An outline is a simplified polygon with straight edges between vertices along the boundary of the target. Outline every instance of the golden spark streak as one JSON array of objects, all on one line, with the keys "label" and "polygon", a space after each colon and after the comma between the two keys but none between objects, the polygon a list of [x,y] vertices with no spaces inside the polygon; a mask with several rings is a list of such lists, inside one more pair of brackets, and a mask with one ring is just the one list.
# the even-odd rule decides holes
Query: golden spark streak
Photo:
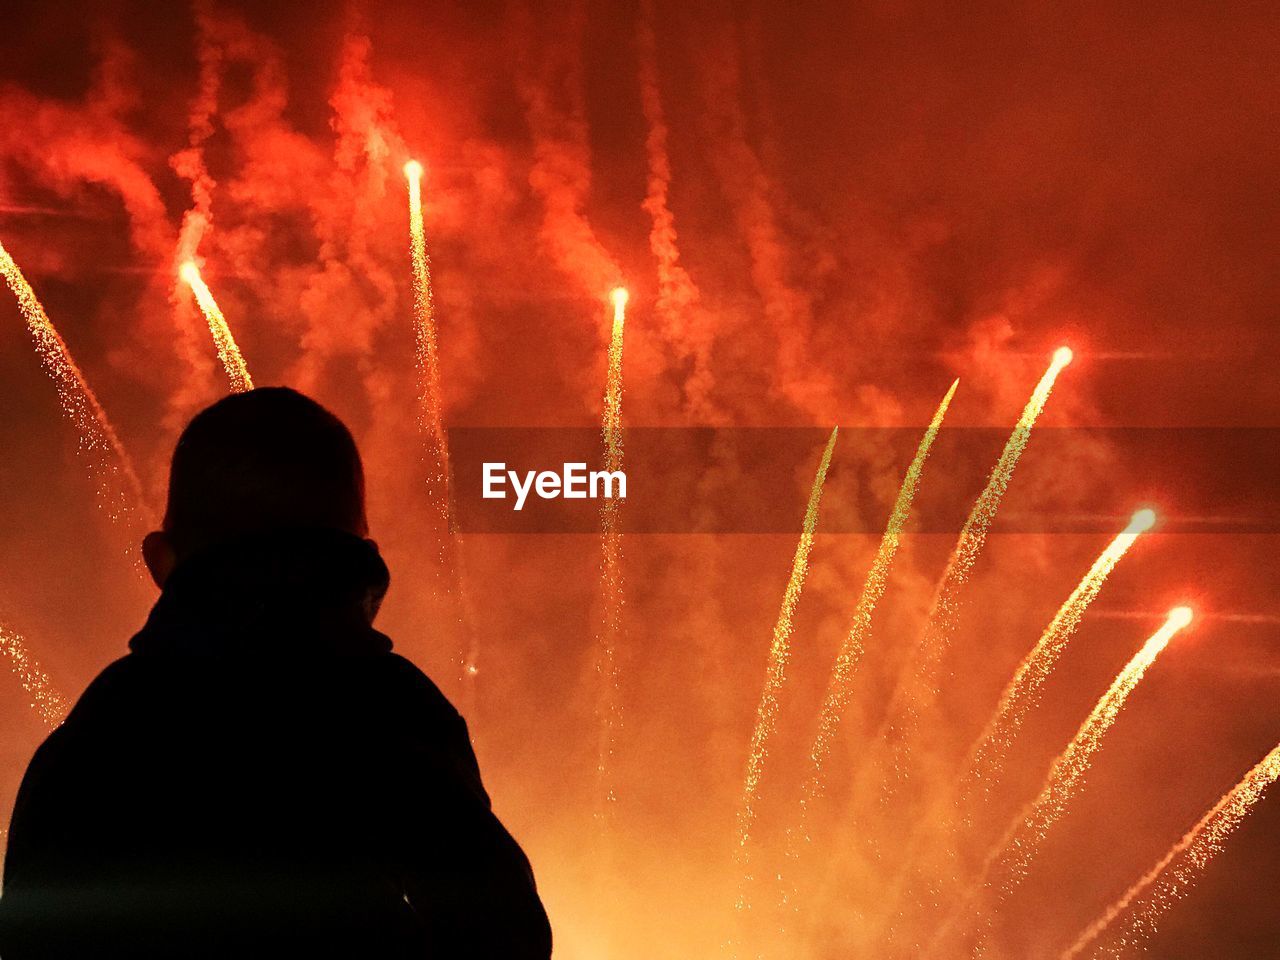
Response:
[{"label": "golden spark streak", "polygon": [[[737,839],[735,857],[744,870],[748,863],[750,834],[756,818],[755,806],[768,749],[768,743],[776,729],[779,707],[777,696],[785,679],[785,673],[790,654],[790,638],[793,628],[793,616],[807,575],[809,555],[812,549],[822,491],[838,435],[838,427],[832,432],[823,452],[806,507],[801,535],[794,554],[790,573],[770,645],[767,669],[750,743],[744,787],[737,814]],[[739,911],[748,909],[746,887],[751,878],[748,874],[740,888],[736,906]]]},{"label": "golden spark streak", "polygon": [[1155,521],[1154,512],[1148,509],[1136,511],[1125,530],[1118,534],[1098,557],[1046,628],[1035,646],[1020,664],[1002,694],[994,714],[970,750],[965,786],[967,795],[976,789],[984,799],[989,795],[992,782],[998,777],[1010,748],[1028,714],[1039,702],[1041,690],[1080,623],[1084,613],[1098,595],[1114,567],[1143,533],[1151,529]]},{"label": "golden spark streak", "polygon": [[[1057,612],[1035,646],[1019,666],[1003,692],[995,712],[971,747],[965,765],[965,770],[952,801],[957,806],[955,825],[972,829],[974,813],[983,809],[990,796],[992,786],[999,778],[1007,754],[1027,715],[1038,704],[1040,691],[1079,624],[1085,611],[1096,597],[1114,567],[1138,538],[1155,524],[1155,514],[1149,508],[1134,512],[1127,527],[1111,541]],[[907,881],[909,869],[917,863],[913,858],[926,839],[923,833],[916,831],[902,870],[893,887],[895,896]]]},{"label": "golden spark streak", "polygon": [[253,382],[242,354],[220,308],[200,273],[198,266],[193,261],[187,261],[180,267],[180,277],[190,287],[207,322],[220,360],[224,368],[233,392],[243,392],[253,389]]},{"label": "golden spark streak", "polygon": [[[999,847],[1010,849],[1011,857],[1006,860],[1014,879],[1006,885],[1006,894],[1025,876],[1031,860],[1049,828],[1065,811],[1068,802],[1081,784],[1095,754],[1100,747],[1104,736],[1117,719],[1128,697],[1173,637],[1192,621],[1189,608],[1179,607],[1170,612],[1166,621],[1147,641],[1117,676],[1110,687],[1097,703],[1066,748],[1053,762],[1044,787],[1039,795],[1011,825]],[[1029,834],[1031,839],[1020,839],[1021,834]]]},{"label": "golden spark streak", "polygon": [[853,623],[841,647],[833,667],[820,715],[818,730],[809,755],[811,770],[802,792],[801,807],[802,823],[809,805],[821,795],[823,784],[823,767],[852,694],[852,679],[864,652],[865,643],[870,633],[873,612],[885,592],[888,575],[921,478],[924,465],[958,385],[957,379],[948,390],[918,446],[915,456],[904,477],[878,550],[866,576],[853,616]]},{"label": "golden spark streak", "polygon": [[426,482],[428,499],[438,514],[443,529],[436,544],[437,588],[454,609],[455,622],[465,638],[457,663],[468,701],[473,707],[481,654],[479,637],[471,626],[470,599],[465,586],[461,535],[449,532],[451,471],[448,438],[443,421],[443,394],[430,259],[427,248],[422,199],[423,165],[410,159],[404,166],[408,195],[411,273],[414,298],[415,361],[418,391],[416,417],[427,447]]},{"label": "golden spark streak", "polygon": [[[615,497],[606,500],[601,512],[602,528],[602,560],[601,583],[602,615],[596,667],[600,682],[600,695],[598,708],[599,734],[597,769],[600,796],[604,806],[596,815],[600,819],[607,817],[617,796],[612,779],[612,764],[621,717],[617,648],[622,632],[622,610],[625,603],[622,572],[622,542],[618,522],[622,501]],[[623,392],[622,364],[626,306],[630,295],[623,287],[617,287],[610,294],[613,312],[602,420],[602,431],[606,471],[621,471],[623,466],[622,398]]]},{"label": "golden spark streak", "polygon": [[[1019,460],[1029,441],[1032,430],[1047,401],[1059,374],[1072,360],[1071,350],[1063,346],[1055,352],[1051,362],[1024,408],[985,486],[968,516],[942,576],[924,633],[914,655],[907,681],[899,688],[884,731],[892,754],[895,781],[905,780],[912,740],[922,711],[933,703],[938,695],[936,675],[938,665],[953,635],[959,610],[959,596],[980,553],[993,520]],[[892,793],[895,783],[889,783],[887,793]]]},{"label": "golden spark streak", "polygon": [[1128,697],[1173,637],[1192,621],[1190,608],[1178,607],[1170,611],[1165,623],[1153,634],[1120,672],[1089,714],[1063,752],[1053,761],[1041,792],[1011,822],[1001,838],[992,846],[985,859],[978,879],[938,928],[925,956],[934,956],[962,920],[978,920],[975,908],[992,872],[999,868],[1002,876],[1000,899],[1008,898],[1029,873],[1031,862],[1052,825],[1061,817],[1080,786],[1103,739],[1118,717]]},{"label": "golden spark streak", "polygon": [[42,365],[53,382],[64,414],[78,432],[80,453],[86,457],[97,483],[100,501],[113,521],[121,521],[129,517],[134,506],[143,502],[142,487],[131,460],[116,433],[104,409],[71,356],[66,344],[48,317],[30,285],[4,246],[0,242],[0,270],[15,296]]},{"label": "golden spark streak", "polygon": [[0,652],[8,659],[10,666],[23,688],[31,698],[30,706],[50,726],[57,726],[70,710],[70,704],[55,689],[50,678],[30,654],[23,639],[0,624]]},{"label": "golden spark streak", "polygon": [[[876,554],[866,576],[853,616],[853,623],[837,655],[820,712],[818,728],[809,756],[810,772],[802,787],[797,827],[786,831],[786,859],[794,864],[801,856],[800,843],[810,844],[809,816],[813,805],[822,794],[825,786],[824,765],[852,695],[853,678],[863,655],[875,608],[885,592],[888,577],[914,497],[918,489],[924,465],[958,385],[957,379],[951,385],[930,422],[904,477]],[[794,882],[779,875],[781,906],[799,909]]]},{"label": "golden spark streak", "polygon": [[429,479],[437,506],[447,521],[449,460],[448,441],[443,425],[441,377],[438,352],[438,342],[429,254],[427,250],[422,201],[423,166],[412,159],[404,167],[408,188],[410,241],[415,327],[415,357],[418,375],[419,423],[431,446],[432,474]]},{"label": "golden spark streak", "polygon": [[1111,937],[1110,942],[1094,950],[1093,956],[1105,955],[1120,958],[1131,947],[1155,934],[1159,919],[1187,892],[1211,859],[1221,851],[1230,835],[1250,812],[1265,792],[1280,776],[1280,745],[1277,745],[1229,791],[1145,874],[1136,882],[1094,923],[1083,932],[1072,946],[1061,954],[1060,960],[1073,960],[1096,942],[1101,935],[1137,901],[1122,930]]}]

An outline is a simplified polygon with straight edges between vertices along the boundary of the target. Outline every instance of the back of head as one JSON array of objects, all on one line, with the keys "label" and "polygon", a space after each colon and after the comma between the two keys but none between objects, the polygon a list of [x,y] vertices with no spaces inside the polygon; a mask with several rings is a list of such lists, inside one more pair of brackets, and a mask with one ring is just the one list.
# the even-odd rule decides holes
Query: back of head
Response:
[{"label": "back of head", "polygon": [[164,531],[179,558],[244,535],[291,528],[328,528],[366,536],[363,465],[354,440],[344,423],[318,403],[290,388],[268,387],[230,395],[200,412],[182,433],[173,456]]}]

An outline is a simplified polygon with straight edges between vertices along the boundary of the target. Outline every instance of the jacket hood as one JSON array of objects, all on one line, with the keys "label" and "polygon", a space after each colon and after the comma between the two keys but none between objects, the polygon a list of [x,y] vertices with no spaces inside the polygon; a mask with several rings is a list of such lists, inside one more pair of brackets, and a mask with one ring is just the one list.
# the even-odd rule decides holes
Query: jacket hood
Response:
[{"label": "jacket hood", "polygon": [[142,630],[131,639],[129,647],[135,654],[172,653],[195,655],[243,654],[253,656],[387,653],[392,641],[371,626],[389,584],[389,573],[374,543],[351,534],[331,529],[288,529],[255,534],[218,545],[184,559],[170,575]]}]

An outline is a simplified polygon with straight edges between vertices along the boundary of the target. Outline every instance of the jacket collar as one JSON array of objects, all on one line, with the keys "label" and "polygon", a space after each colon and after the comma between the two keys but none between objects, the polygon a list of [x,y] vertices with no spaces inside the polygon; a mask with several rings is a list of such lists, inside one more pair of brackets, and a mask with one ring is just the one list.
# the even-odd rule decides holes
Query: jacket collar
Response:
[{"label": "jacket collar", "polygon": [[389,584],[389,570],[372,542],[341,531],[325,529],[287,529],[255,534],[212,547],[183,560],[171,574],[144,627],[130,641],[130,650],[141,654],[162,653],[206,655],[290,656],[385,653],[391,650],[391,641],[371,626]]}]

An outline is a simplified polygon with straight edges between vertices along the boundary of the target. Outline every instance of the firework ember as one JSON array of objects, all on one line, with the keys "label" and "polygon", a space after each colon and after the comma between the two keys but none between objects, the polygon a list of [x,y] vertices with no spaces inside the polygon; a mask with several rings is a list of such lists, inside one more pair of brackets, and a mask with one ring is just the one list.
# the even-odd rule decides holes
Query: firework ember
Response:
[{"label": "firework ember", "polygon": [[965,784],[966,791],[978,790],[982,797],[989,796],[990,787],[1002,768],[1007,754],[1027,715],[1039,701],[1039,694],[1066,646],[1078,627],[1085,611],[1097,596],[1115,566],[1142,534],[1151,529],[1155,522],[1155,513],[1148,508],[1135,513],[1126,529],[1118,534],[1098,557],[1048,625],[1036,645],[1020,664],[1002,694],[994,715],[971,749]]},{"label": "firework ember", "polygon": [[[1155,933],[1160,918],[1186,894],[1212,858],[1221,851],[1228,837],[1240,824],[1267,790],[1280,776],[1280,745],[1277,745],[1201,818],[1155,865],[1135,883],[1061,955],[1060,960],[1073,960],[1092,948],[1091,955],[1119,958]],[[1109,942],[1098,944],[1099,939],[1126,913],[1127,917],[1120,930],[1111,932]]]},{"label": "firework ember", "polygon": [[[770,739],[776,729],[779,706],[777,697],[784,681],[789,655],[794,613],[804,585],[815,534],[822,491],[838,435],[838,427],[832,432],[823,452],[806,507],[801,536],[793,556],[791,570],[770,644],[765,680],[750,741],[745,781],[738,809],[735,855],[745,870],[749,866],[751,830],[756,819],[756,803]],[[746,888],[752,878],[748,873],[741,884],[736,906],[739,911],[750,909]]]},{"label": "firework ember", "polygon": [[15,296],[43,367],[54,383],[63,413],[76,429],[79,437],[79,448],[97,482],[100,502],[112,520],[122,522],[132,519],[133,511],[143,503],[142,487],[131,460],[106,413],[20,269],[0,242],[0,270]]},{"label": "firework ember", "polygon": [[190,287],[209,326],[219,358],[224,368],[233,392],[242,392],[253,389],[253,382],[242,354],[223,314],[201,274],[197,264],[189,260],[180,267],[180,277]]},{"label": "firework ember", "polygon": [[8,661],[10,668],[29,697],[31,708],[50,726],[57,726],[66,715],[71,705],[55,688],[49,676],[30,654],[22,637],[0,625],[0,651]]}]

